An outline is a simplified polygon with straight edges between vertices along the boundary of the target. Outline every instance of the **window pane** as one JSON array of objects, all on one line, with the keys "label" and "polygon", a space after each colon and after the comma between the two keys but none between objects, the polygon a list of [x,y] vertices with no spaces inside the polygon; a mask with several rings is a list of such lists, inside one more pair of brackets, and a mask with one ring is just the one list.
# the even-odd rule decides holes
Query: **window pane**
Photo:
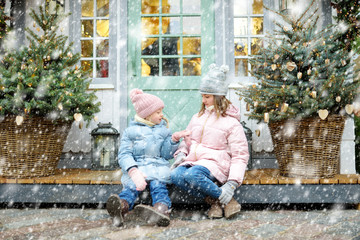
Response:
[{"label": "window pane", "polygon": [[108,57],[109,55],[109,40],[97,40],[96,43],[96,56],[99,57]]},{"label": "window pane", "polygon": [[107,78],[108,76],[109,69],[109,65],[108,60],[97,60],[96,63],[96,77],[99,78]]},{"label": "window pane", "polygon": [[81,57],[93,57],[93,41],[91,40],[82,40],[81,43]]},{"label": "window pane", "polygon": [[165,55],[177,55],[178,53],[177,48],[178,50],[178,44],[179,38],[177,37],[173,37],[175,38],[164,38],[162,44],[162,54]]},{"label": "window pane", "polygon": [[[164,17],[163,16],[162,21],[163,26],[167,26],[168,26],[167,31],[162,33],[169,34],[179,34],[181,33],[180,26],[180,18],[178,17]],[[164,31],[164,27],[163,28]]]},{"label": "window pane", "polygon": [[142,47],[142,55],[159,55],[159,42],[158,38],[143,38],[142,41],[141,45]]},{"label": "window pane", "polygon": [[159,0],[142,0],[142,8],[141,13],[144,14],[155,14],[159,13]]},{"label": "window pane", "polygon": [[183,17],[183,33],[186,34],[201,34],[201,18],[199,17]]},{"label": "window pane", "polygon": [[201,13],[201,0],[183,0],[183,13]]},{"label": "window pane", "polygon": [[144,17],[141,19],[142,27],[142,35],[155,35],[159,34],[159,18],[157,17]]},{"label": "window pane", "polygon": [[162,75],[165,76],[177,76],[181,75],[178,73],[180,72],[179,67],[179,58],[164,58],[162,61]]},{"label": "window pane", "polygon": [[248,5],[246,4],[248,4],[247,0],[243,1],[235,0],[234,3],[234,16],[241,15],[247,15]]},{"label": "window pane", "polygon": [[263,0],[251,0],[253,1],[252,6],[252,13],[255,14],[263,14]]},{"label": "window pane", "polygon": [[89,71],[88,73],[90,78],[94,77],[92,75],[93,68],[92,67],[92,61],[86,60],[85,61],[81,61],[81,66],[85,71]]},{"label": "window pane", "polygon": [[234,45],[235,49],[234,50],[235,56],[247,56],[248,54],[248,49],[247,38],[235,38],[234,41]]},{"label": "window pane", "polygon": [[248,72],[247,74],[248,68],[248,60],[246,59],[235,59],[235,76],[241,77],[246,76],[248,76]]},{"label": "window pane", "polygon": [[179,13],[180,11],[180,0],[163,0],[162,2],[163,6],[162,4],[163,9],[163,13]]},{"label": "window pane", "polygon": [[142,76],[158,76],[159,74],[159,59],[155,58],[147,58],[142,59],[142,66],[141,73],[142,71]]},{"label": "window pane", "polygon": [[262,17],[260,18],[251,18],[252,35],[256,35],[263,34],[263,19]]},{"label": "window pane", "polygon": [[109,0],[97,0],[97,16],[100,17],[108,17],[109,15]]},{"label": "window pane", "polygon": [[96,25],[97,23],[97,36],[100,37],[109,37],[109,20],[97,20]]},{"label": "window pane", "polygon": [[81,23],[81,29],[82,35],[80,36],[85,37],[93,37],[93,21],[91,20],[82,20]]},{"label": "window pane", "polygon": [[200,76],[201,74],[201,58],[184,58],[183,61],[183,75],[186,76]]},{"label": "window pane", "polygon": [[248,27],[248,22],[247,18],[235,18],[234,21],[234,35],[236,36],[243,35],[247,35],[248,31],[247,29]]},{"label": "window pane", "polygon": [[199,37],[184,37],[183,40],[183,55],[200,55],[201,53],[201,38]]},{"label": "window pane", "polygon": [[251,41],[251,55],[258,55],[260,51],[263,47],[263,39],[261,38],[252,38]]},{"label": "window pane", "polygon": [[81,3],[82,18],[83,17],[93,17],[94,15],[94,4],[93,0],[82,0]]}]

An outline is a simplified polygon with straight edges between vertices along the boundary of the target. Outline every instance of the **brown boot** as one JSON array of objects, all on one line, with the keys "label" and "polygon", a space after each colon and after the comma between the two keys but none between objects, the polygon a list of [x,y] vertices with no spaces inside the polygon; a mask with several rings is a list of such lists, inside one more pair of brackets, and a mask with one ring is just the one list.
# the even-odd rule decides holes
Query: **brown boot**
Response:
[{"label": "brown boot", "polygon": [[115,193],[108,198],[106,205],[106,208],[108,212],[112,219],[112,224],[117,227],[119,227],[123,225],[124,220],[124,216],[129,210],[129,205],[127,201],[123,199],[119,199],[121,198],[117,195]]},{"label": "brown boot", "polygon": [[241,206],[233,197],[230,202],[224,207],[225,217],[227,219],[231,218],[240,212],[241,208]]},{"label": "brown boot", "polygon": [[221,205],[218,199],[214,199],[210,197],[206,197],[205,200],[205,202],[211,206],[207,214],[210,219],[221,218],[223,217],[223,210]]},{"label": "brown boot", "polygon": [[135,208],[148,224],[155,224],[159,226],[163,226],[165,227],[169,225],[170,223],[169,210],[167,205],[160,203],[156,203],[153,207],[141,204],[136,206]]}]

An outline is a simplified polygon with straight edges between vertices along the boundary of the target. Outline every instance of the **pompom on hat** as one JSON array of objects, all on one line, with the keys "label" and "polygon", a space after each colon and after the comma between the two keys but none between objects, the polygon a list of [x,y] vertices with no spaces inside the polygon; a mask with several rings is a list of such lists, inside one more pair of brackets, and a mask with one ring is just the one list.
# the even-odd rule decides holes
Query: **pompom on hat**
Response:
[{"label": "pompom on hat", "polygon": [[139,117],[144,118],[145,118],[149,116],[156,111],[161,108],[164,108],[164,103],[160,98],[156,96],[151,94],[145,93],[140,89],[135,88],[130,91],[130,98],[132,102],[136,112]]},{"label": "pompom on hat", "polygon": [[201,80],[200,87],[199,89],[201,94],[205,94],[214,95],[224,96],[227,94],[228,88],[228,84],[226,80],[226,74],[229,70],[229,67],[226,65],[222,65],[221,67],[217,67],[214,63],[209,66],[209,71]]}]

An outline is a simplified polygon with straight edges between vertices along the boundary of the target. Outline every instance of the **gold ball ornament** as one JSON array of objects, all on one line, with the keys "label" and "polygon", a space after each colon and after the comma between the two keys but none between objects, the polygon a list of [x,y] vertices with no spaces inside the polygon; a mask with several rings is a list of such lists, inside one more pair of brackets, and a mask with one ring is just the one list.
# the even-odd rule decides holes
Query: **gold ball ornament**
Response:
[{"label": "gold ball ornament", "polygon": [[330,63],[330,59],[325,59],[325,64],[329,64]]},{"label": "gold ball ornament", "polygon": [[277,67],[276,64],[272,64],[271,67],[272,70],[275,71]]},{"label": "gold ball ornament", "polygon": [[341,101],[341,97],[339,96],[336,97],[336,102],[340,102]]},{"label": "gold ball ornament", "polygon": [[301,73],[303,72],[298,72],[297,74],[297,78],[300,79],[301,79],[303,74]]}]

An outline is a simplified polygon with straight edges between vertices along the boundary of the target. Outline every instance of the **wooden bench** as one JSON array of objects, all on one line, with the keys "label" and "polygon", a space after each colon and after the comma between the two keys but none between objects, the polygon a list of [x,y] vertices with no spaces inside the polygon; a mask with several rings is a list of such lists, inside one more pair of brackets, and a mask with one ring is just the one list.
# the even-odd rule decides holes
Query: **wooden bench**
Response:
[{"label": "wooden bench", "polygon": [[[25,179],[13,179],[0,177],[0,202],[7,203],[25,202],[30,203],[96,203],[98,204],[105,203],[109,195],[113,193],[118,193],[122,190],[121,180],[121,170],[113,171],[94,171],[87,169],[58,169],[55,175],[51,176]],[[259,204],[318,203],[339,203],[360,204],[360,174],[337,175],[333,178],[325,179],[305,179],[289,178],[280,176],[277,169],[255,169],[247,171],[242,185],[236,192],[235,197],[240,203]],[[174,204],[194,204],[202,201],[192,197],[182,192],[175,188],[170,187],[170,195]]]}]

